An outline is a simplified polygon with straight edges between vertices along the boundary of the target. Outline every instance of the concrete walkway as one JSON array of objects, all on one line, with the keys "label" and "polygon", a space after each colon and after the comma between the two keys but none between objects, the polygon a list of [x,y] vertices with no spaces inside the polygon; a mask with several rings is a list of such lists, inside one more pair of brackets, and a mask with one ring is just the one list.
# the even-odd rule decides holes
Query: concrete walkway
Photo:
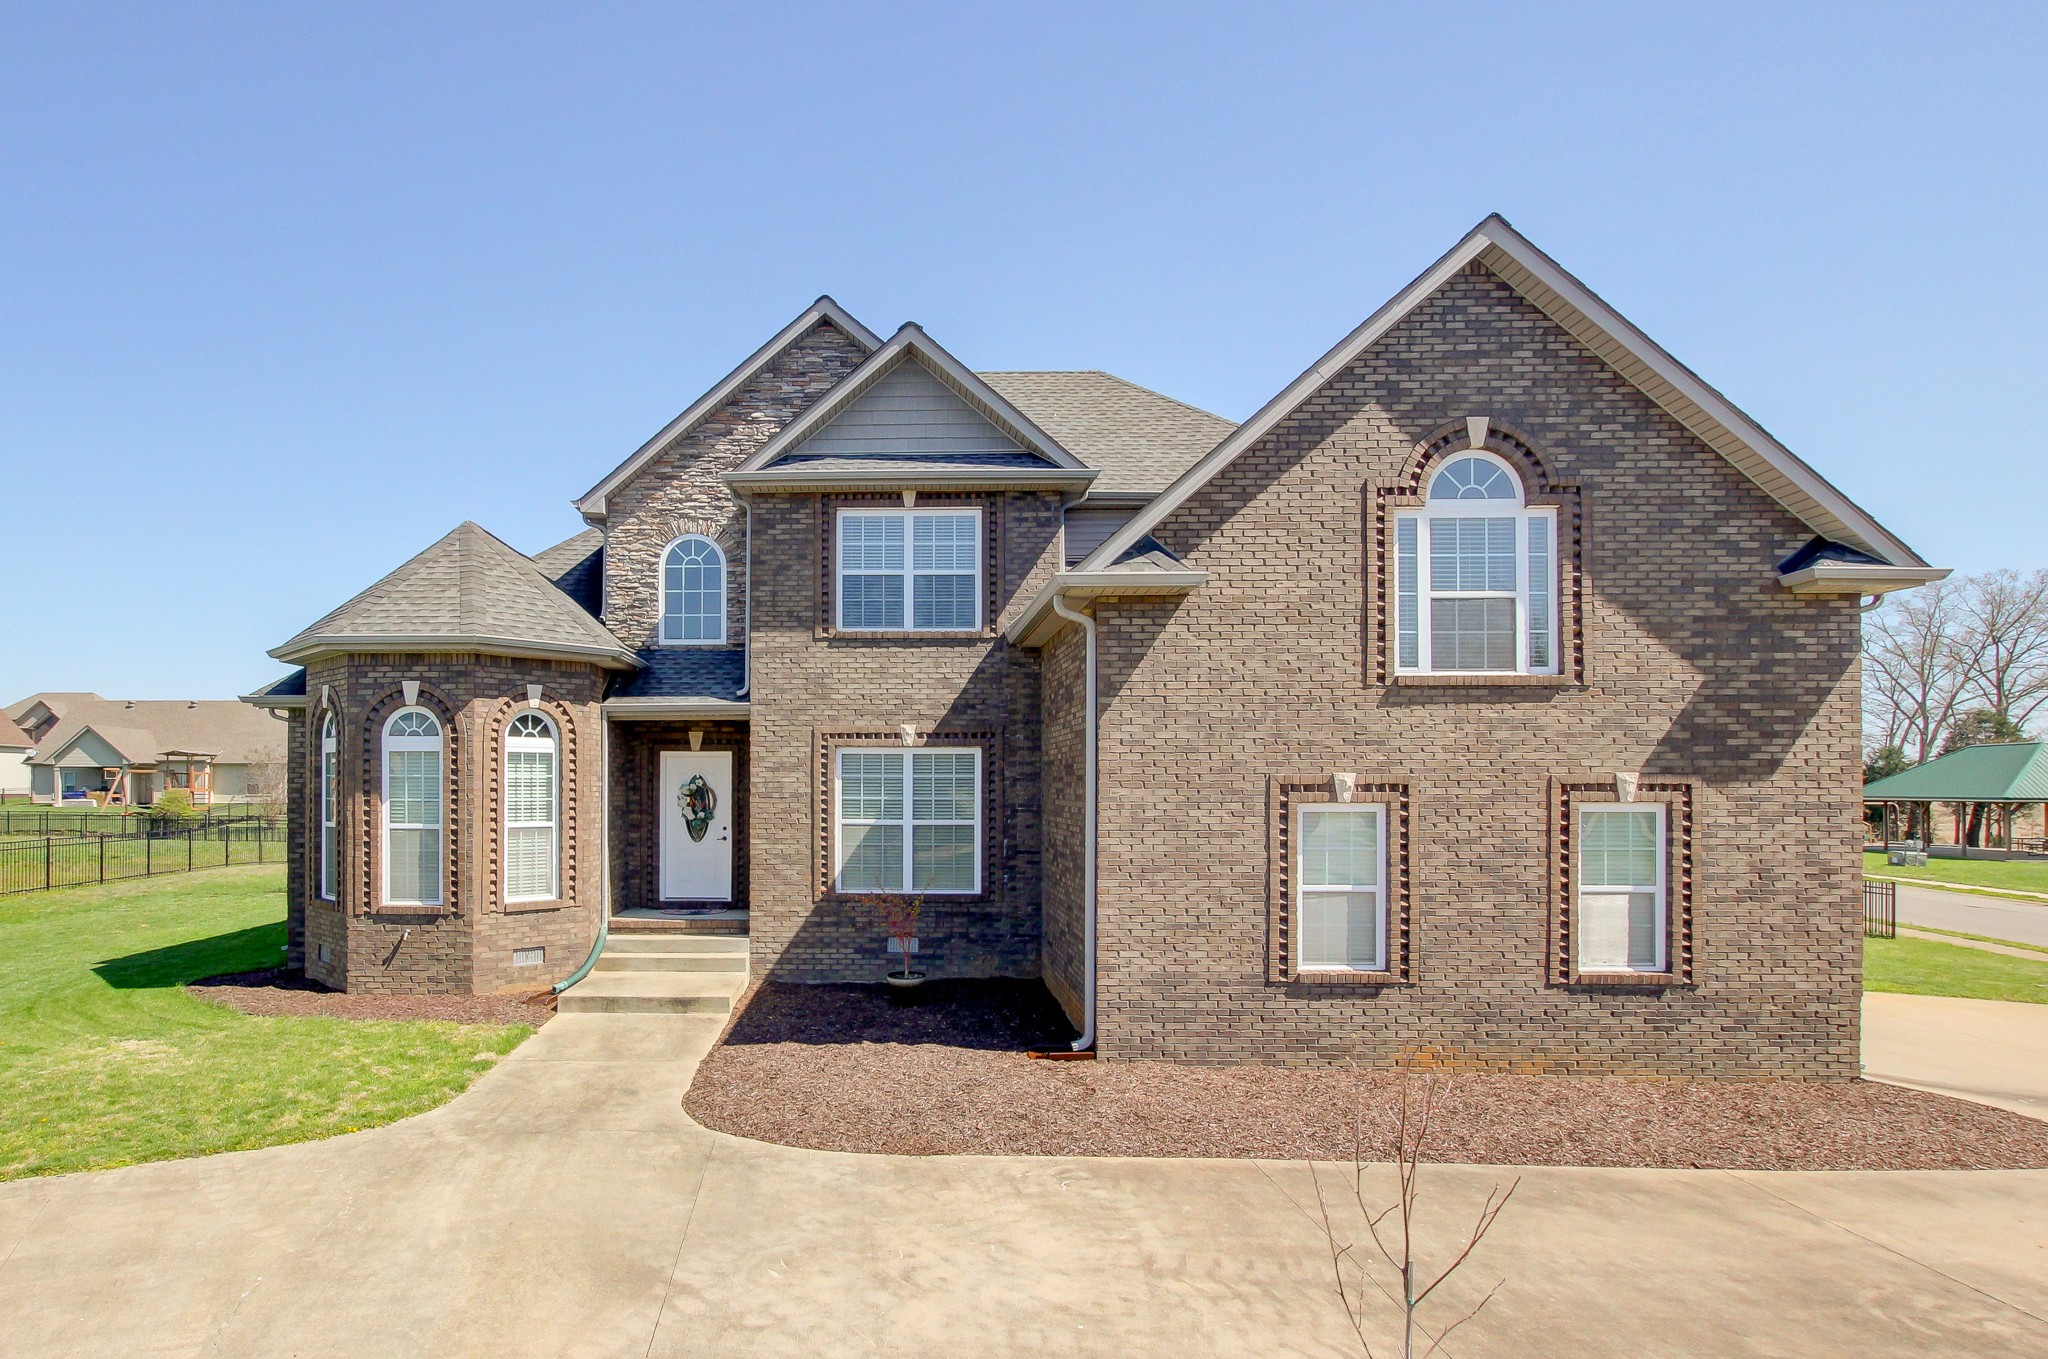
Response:
[{"label": "concrete walkway", "polygon": [[2048,1120],[2048,1005],[1868,992],[1863,1003],[1865,1073],[1869,1078],[1969,1099]]},{"label": "concrete walkway", "polygon": [[[1222,1161],[866,1157],[790,1150],[704,1132],[677,1105],[718,1022],[681,1016],[564,1015],[448,1107],[386,1129],[305,1145],[0,1186],[0,1355],[311,1356],[1155,1356],[1338,1355],[1354,1352],[1328,1289],[1320,1235],[1288,1201],[1308,1197],[1302,1167]],[[2048,1354],[2048,1172],[1803,1174],[1533,1169],[1461,1282],[1461,1299],[1506,1277],[1499,1299],[1444,1351],[1457,1356],[2016,1355]],[[1518,1173],[1446,1167],[1427,1171],[1426,1220],[1459,1228],[1488,1185]]]},{"label": "concrete walkway", "polygon": [[1955,931],[2048,947],[2048,904],[1986,897],[1901,884],[1897,890],[1899,923]]}]

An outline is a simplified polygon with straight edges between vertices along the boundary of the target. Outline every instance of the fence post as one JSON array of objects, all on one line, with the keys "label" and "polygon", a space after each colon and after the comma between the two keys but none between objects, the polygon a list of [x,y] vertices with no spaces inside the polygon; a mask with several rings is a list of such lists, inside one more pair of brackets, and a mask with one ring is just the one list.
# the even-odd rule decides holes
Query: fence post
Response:
[{"label": "fence post", "polygon": [[106,880],[106,835],[103,831],[98,838],[98,853],[99,857],[98,872],[98,878],[100,885],[104,885]]},{"label": "fence post", "polygon": [[145,845],[145,878],[153,875],[153,836],[145,833],[144,837]]},{"label": "fence post", "polygon": [[193,864],[193,847],[195,832],[189,829],[185,833],[187,841],[187,872],[191,871]]},{"label": "fence post", "polygon": [[53,839],[46,834],[45,839],[45,890],[50,890],[52,885]]}]

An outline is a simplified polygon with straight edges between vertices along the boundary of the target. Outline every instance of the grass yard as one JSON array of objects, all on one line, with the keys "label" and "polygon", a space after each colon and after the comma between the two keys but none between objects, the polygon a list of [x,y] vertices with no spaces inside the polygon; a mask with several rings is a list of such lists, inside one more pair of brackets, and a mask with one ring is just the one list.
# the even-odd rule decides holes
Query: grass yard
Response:
[{"label": "grass yard", "polygon": [[0,1180],[305,1141],[386,1123],[444,1103],[533,1031],[529,1027],[305,1018],[255,1018],[189,997],[182,986],[201,977],[275,966],[284,940],[282,867],[236,868],[0,899]]},{"label": "grass yard", "polygon": [[1929,940],[1869,938],[1865,940],[1865,991],[1889,992],[2048,1004],[2048,954],[2039,962]]},{"label": "grass yard", "polygon": [[2004,889],[2048,894],[2048,861],[2001,861],[1970,859],[1931,859],[1925,868],[1889,865],[1883,852],[1864,852],[1865,877],[1892,879],[1902,881],[1926,880],[1955,883],[1991,889]]}]

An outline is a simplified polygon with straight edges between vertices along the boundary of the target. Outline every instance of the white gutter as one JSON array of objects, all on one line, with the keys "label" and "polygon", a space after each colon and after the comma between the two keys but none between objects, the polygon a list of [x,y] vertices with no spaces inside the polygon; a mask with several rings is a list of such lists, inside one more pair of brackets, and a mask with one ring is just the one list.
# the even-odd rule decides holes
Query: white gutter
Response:
[{"label": "white gutter", "polygon": [[1059,616],[1082,627],[1085,639],[1084,806],[1084,1030],[1071,1046],[1075,1052],[1092,1050],[1096,1042],[1098,901],[1097,894],[1097,705],[1096,626],[1094,618],[1069,608],[1064,600],[1054,595],[1050,605]]},{"label": "white gutter", "polygon": [[558,996],[584,979],[593,969],[607,942],[611,896],[611,862],[609,854],[610,821],[609,816],[609,719],[600,712],[600,804],[602,853],[600,860],[600,916],[598,929],[586,959],[567,978],[550,988]]},{"label": "white gutter", "polygon": [[1810,563],[1806,567],[1779,575],[1780,584],[1795,594],[1848,594],[1867,595],[1912,589],[1944,579],[1951,573],[1949,568],[1899,566],[1873,563],[1843,563],[1823,560]]},{"label": "white gutter", "polygon": [[746,517],[744,556],[747,587],[743,601],[743,669],[742,682],[737,691],[738,696],[748,697],[751,683],[751,598],[753,582],[752,565],[752,522],[751,503],[742,501]]}]

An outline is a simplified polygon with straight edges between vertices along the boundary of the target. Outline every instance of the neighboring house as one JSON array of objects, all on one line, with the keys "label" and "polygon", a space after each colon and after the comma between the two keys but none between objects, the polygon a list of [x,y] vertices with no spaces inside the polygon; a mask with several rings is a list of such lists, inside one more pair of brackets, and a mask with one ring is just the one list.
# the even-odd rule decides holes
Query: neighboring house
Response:
[{"label": "neighboring house", "polygon": [[148,806],[168,788],[186,788],[196,805],[263,801],[278,794],[288,735],[285,725],[235,700],[106,700],[94,694],[46,693],[26,698],[4,710],[8,719],[21,725],[35,750],[25,762],[33,801],[44,803],[99,801],[111,805]]},{"label": "neighboring house", "polygon": [[1943,576],[1500,220],[1492,217],[1240,427],[1102,373],[973,373],[913,324],[885,341],[822,298],[577,501],[590,529],[531,560],[467,523],[271,653],[304,669],[246,700],[291,715],[291,955],[313,978],[356,991],[485,991],[561,980],[586,959],[602,911],[642,929],[721,908],[745,924],[758,974],[789,981],[874,981],[890,962],[869,905],[876,892],[921,893],[920,966],[939,976],[1040,976],[1103,1055],[1206,1062],[1418,1059],[1536,1071],[1852,1076],[1858,1070],[1859,603]]},{"label": "neighboring house", "polygon": [[0,798],[28,796],[31,786],[31,778],[28,760],[34,749],[34,741],[10,719],[0,715]]}]

